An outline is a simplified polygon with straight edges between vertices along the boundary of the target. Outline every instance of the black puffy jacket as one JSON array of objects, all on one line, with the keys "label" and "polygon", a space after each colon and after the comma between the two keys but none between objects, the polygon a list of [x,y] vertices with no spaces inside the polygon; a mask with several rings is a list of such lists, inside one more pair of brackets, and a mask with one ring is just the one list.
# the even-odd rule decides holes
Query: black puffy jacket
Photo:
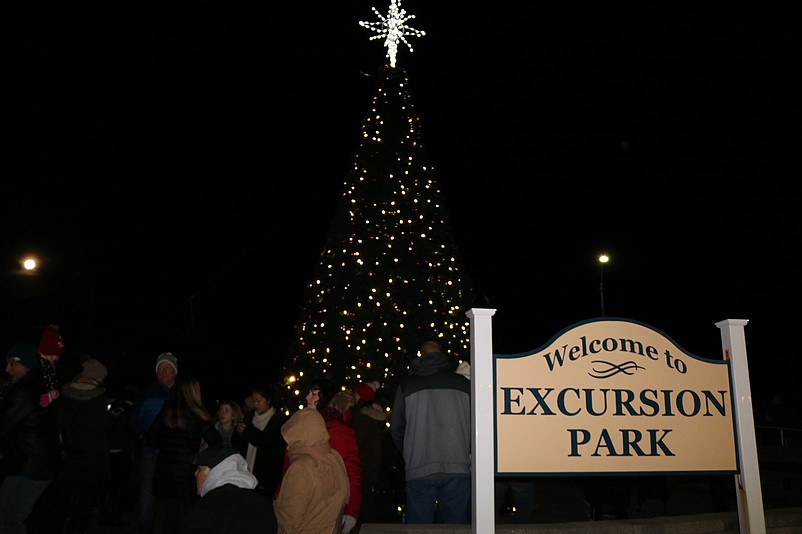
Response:
[{"label": "black puffy jacket", "polygon": [[148,442],[160,450],[155,468],[152,489],[155,496],[188,497],[197,497],[197,487],[194,473],[196,469],[192,462],[193,456],[198,453],[203,441],[209,446],[219,446],[223,440],[214,425],[214,421],[203,421],[200,417],[193,415],[188,417],[192,420],[185,429],[169,428],[164,421],[164,410],[157,417],[148,432]]},{"label": "black puffy jacket", "polygon": [[25,476],[39,480],[53,479],[60,465],[61,450],[56,407],[42,408],[39,403],[40,394],[45,391],[41,369],[35,369],[30,371],[10,387],[0,406],[0,440],[3,452],[3,468],[5,476]]}]

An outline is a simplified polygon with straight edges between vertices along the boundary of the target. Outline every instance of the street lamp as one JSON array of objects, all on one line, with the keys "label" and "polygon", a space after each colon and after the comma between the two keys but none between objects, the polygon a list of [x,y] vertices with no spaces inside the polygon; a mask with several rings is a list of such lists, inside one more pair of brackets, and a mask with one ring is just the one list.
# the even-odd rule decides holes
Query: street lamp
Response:
[{"label": "street lamp", "polygon": [[39,259],[36,256],[30,255],[20,258],[19,263],[21,269],[19,272],[24,275],[38,275],[41,268]]},{"label": "street lamp", "polygon": [[601,316],[604,317],[605,315],[603,288],[603,279],[604,265],[609,262],[609,256],[603,253],[597,258],[600,264],[600,282],[599,286],[601,309]]}]

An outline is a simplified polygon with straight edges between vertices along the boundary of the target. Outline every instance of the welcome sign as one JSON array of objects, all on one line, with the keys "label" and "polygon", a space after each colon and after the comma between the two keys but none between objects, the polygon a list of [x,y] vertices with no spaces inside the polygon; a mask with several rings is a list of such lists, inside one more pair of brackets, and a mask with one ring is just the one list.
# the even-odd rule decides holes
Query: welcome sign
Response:
[{"label": "welcome sign", "polygon": [[532,352],[512,355],[494,355],[493,386],[495,405],[496,475],[532,474],[697,473],[739,473],[732,381],[729,361],[703,359],[687,353],[656,329],[632,320],[602,318],[579,323],[558,334],[545,346]]}]

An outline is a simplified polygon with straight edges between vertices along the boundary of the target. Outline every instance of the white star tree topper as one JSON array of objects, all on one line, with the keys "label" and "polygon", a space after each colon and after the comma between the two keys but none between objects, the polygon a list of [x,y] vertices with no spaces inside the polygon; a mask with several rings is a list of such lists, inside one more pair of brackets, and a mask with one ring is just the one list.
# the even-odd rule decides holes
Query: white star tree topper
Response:
[{"label": "white star tree topper", "polygon": [[379,17],[380,21],[376,22],[359,21],[359,25],[377,33],[369,39],[374,40],[384,38],[384,45],[387,49],[387,57],[389,58],[391,67],[395,69],[399,40],[405,43],[411,52],[413,51],[412,47],[404,36],[411,36],[420,37],[425,36],[425,32],[417,30],[406,25],[406,22],[415,18],[415,15],[407,15],[405,10],[400,8],[400,0],[391,0],[388,16],[384,17],[375,7],[372,7],[373,12]]}]

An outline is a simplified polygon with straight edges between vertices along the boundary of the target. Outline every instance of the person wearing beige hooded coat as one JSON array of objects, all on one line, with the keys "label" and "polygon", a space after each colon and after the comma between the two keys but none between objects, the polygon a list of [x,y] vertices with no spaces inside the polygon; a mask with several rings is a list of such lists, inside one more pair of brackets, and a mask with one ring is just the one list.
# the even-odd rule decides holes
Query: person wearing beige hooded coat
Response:
[{"label": "person wearing beige hooded coat", "polygon": [[332,534],[340,531],[342,511],[349,497],[349,481],[344,463],[340,455],[329,446],[329,435],[323,418],[317,410],[304,409],[293,414],[280,430],[288,446],[289,467],[285,473],[275,501],[275,508],[280,534]]}]

